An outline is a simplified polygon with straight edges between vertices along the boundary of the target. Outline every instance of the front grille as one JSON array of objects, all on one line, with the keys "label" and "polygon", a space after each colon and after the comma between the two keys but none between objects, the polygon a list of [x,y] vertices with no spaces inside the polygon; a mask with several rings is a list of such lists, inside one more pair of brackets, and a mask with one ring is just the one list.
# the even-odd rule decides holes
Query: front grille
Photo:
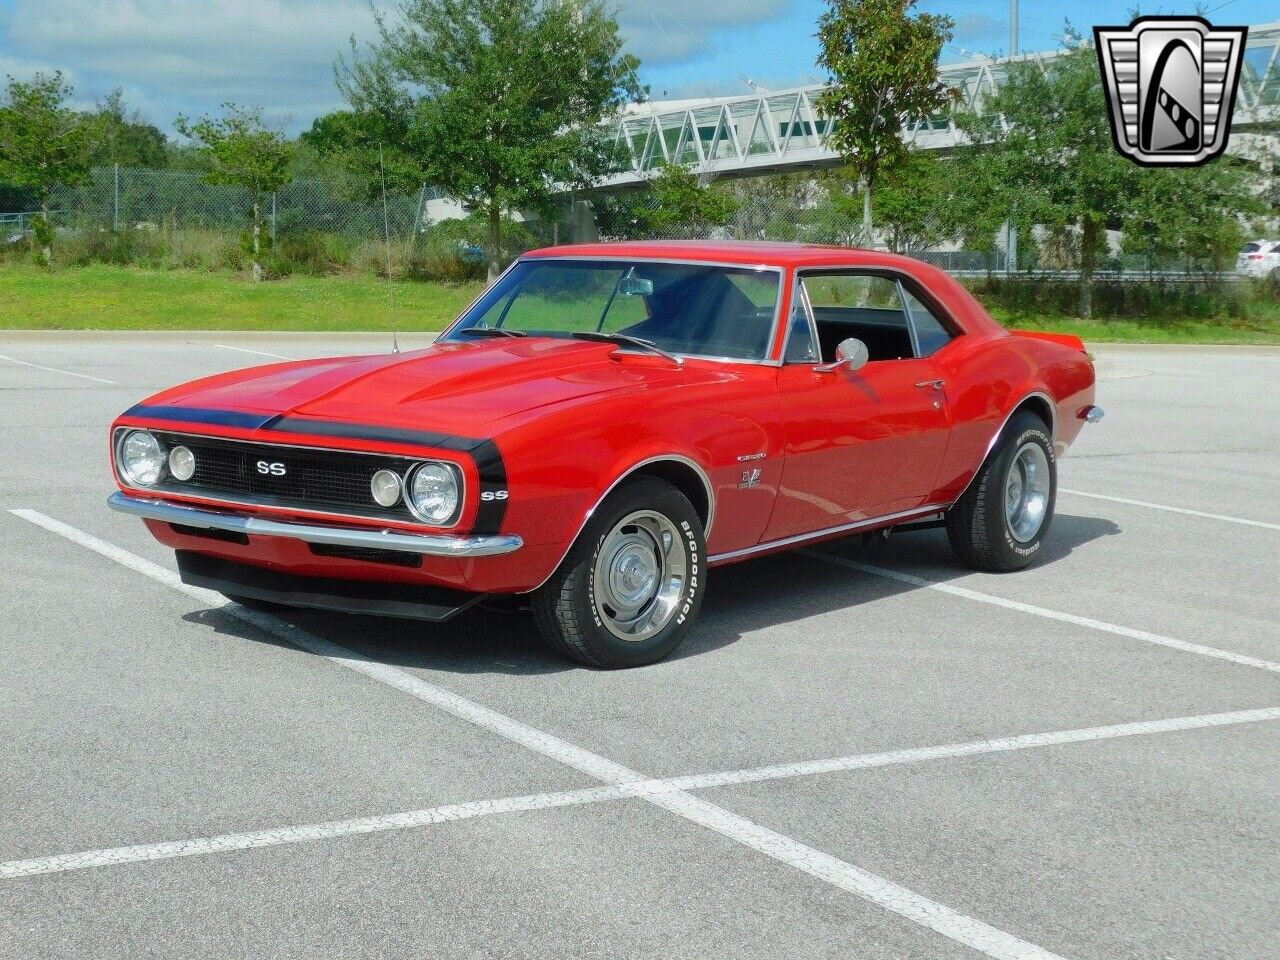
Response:
[{"label": "front grille", "polygon": [[249,537],[242,533],[209,528],[193,527],[172,522],[169,526],[176,532],[180,534],[207,539],[246,545],[250,543]]},{"label": "front grille", "polygon": [[[416,520],[402,501],[392,508],[382,508],[371,499],[370,482],[377,469],[392,469],[403,476],[415,461],[408,458],[224,440],[217,438],[154,431],[166,448],[182,444],[194,453],[196,467],[193,477],[184,483],[170,477],[154,489],[170,492],[202,495],[257,504],[408,521]],[[283,476],[259,469],[259,463],[284,466]]]},{"label": "front grille", "polygon": [[347,559],[412,568],[421,568],[423,560],[421,555],[383,549],[324,544],[310,544],[310,550],[314,555]]}]

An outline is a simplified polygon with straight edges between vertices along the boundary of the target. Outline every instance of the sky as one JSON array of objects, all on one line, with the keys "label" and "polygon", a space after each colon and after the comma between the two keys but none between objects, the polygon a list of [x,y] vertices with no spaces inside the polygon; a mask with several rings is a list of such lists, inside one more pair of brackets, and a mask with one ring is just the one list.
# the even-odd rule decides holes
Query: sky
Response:
[{"label": "sky", "polygon": [[[78,105],[89,106],[116,87],[122,88],[127,102],[168,133],[177,114],[200,115],[227,101],[260,107],[276,123],[294,132],[306,128],[315,117],[343,106],[331,76],[334,56],[353,36],[362,42],[375,35],[369,0],[0,0],[0,73],[26,77],[34,71],[60,69],[75,86]],[[655,100],[772,90],[818,81],[816,23],[825,0],[615,0],[627,47],[642,61],[641,76]],[[1060,46],[1066,12],[1082,33],[1095,24],[1127,24],[1136,5],[1145,13],[1193,13],[1196,4],[1173,5],[1132,0],[1073,0],[1069,3],[1020,1],[1020,47],[1023,53]],[[944,62],[971,59],[974,54],[1001,54],[1009,48],[1009,0],[921,0],[920,9],[949,14],[956,22],[954,39],[944,52]],[[1200,0],[1208,19],[1221,25],[1260,23],[1280,19],[1276,0]],[[373,0],[380,9],[392,6],[394,0]]]}]

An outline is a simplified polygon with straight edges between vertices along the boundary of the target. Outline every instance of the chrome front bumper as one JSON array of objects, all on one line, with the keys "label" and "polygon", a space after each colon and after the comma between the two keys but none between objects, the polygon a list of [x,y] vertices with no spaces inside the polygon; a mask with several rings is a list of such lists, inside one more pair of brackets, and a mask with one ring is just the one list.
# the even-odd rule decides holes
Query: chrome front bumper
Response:
[{"label": "chrome front bumper", "polygon": [[433,534],[419,534],[385,530],[333,527],[275,521],[259,517],[248,517],[131,496],[117,491],[108,498],[108,506],[116,511],[144,518],[196,528],[221,530],[252,536],[286,537],[310,543],[389,550],[422,555],[449,557],[480,557],[507,554],[519,549],[524,543],[517,535],[456,536]]}]

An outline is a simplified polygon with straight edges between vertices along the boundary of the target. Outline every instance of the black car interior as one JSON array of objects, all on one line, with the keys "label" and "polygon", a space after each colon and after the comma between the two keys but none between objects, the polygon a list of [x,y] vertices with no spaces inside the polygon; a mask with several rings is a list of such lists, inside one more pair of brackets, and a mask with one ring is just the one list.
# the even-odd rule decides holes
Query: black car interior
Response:
[{"label": "black car interior", "polygon": [[870,361],[912,358],[914,354],[904,311],[899,308],[823,306],[813,310],[818,333],[821,362],[833,362],[836,358],[836,348],[844,339],[857,338],[867,345]]}]

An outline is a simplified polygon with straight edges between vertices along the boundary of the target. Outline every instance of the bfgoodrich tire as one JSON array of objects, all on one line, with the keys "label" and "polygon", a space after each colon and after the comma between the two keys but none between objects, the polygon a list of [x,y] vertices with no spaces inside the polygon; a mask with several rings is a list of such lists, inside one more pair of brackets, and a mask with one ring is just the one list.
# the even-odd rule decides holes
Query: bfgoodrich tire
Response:
[{"label": "bfgoodrich tire", "polygon": [[706,557],[703,524],[689,500],[673,486],[654,477],[639,477],[620,486],[597,509],[560,566],[547,583],[532,595],[532,607],[540,633],[551,649],[595,668],[621,668],[645,665],[664,659],[684,641],[699,613],[706,588]]},{"label": "bfgoodrich tire", "polygon": [[996,447],[961,498],[947,514],[946,527],[950,543],[962,562],[987,572],[1007,572],[1023,568],[1037,558],[1049,533],[1056,500],[1057,480],[1053,443],[1046,424],[1035,414],[1022,410],[1009,421]]}]

